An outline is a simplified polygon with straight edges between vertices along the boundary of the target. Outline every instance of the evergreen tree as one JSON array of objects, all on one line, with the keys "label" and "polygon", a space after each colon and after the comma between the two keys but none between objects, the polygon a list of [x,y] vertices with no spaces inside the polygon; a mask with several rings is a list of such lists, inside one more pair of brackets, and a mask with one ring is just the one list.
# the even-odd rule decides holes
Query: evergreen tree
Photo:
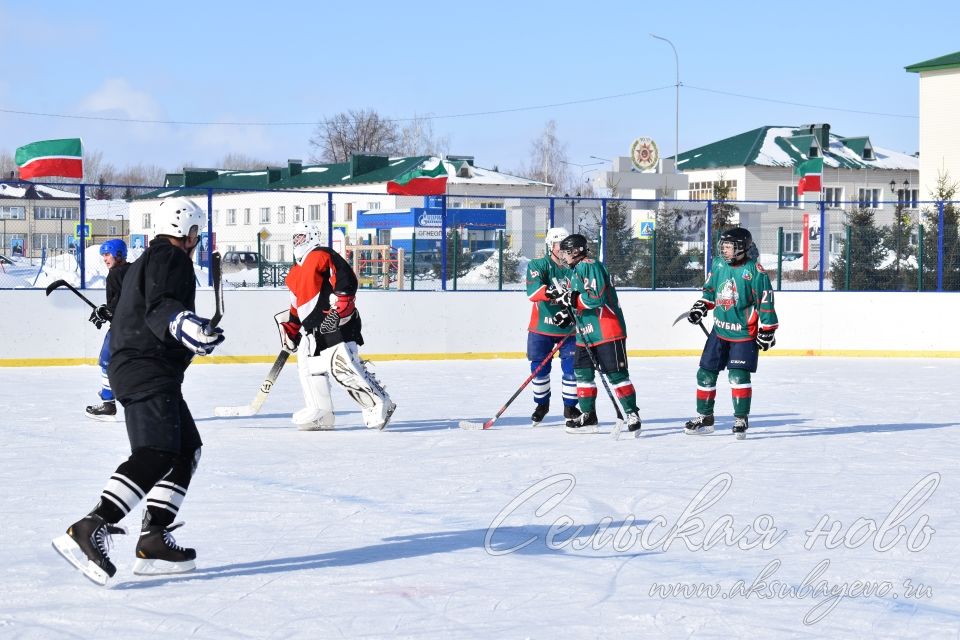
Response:
[{"label": "evergreen tree", "polygon": [[604,255],[604,263],[609,274],[613,285],[617,287],[628,286],[650,286],[637,280],[637,275],[640,259],[642,241],[635,236],[634,229],[630,223],[630,213],[626,202],[615,200],[607,201],[606,210],[606,225]]},{"label": "evergreen tree", "polygon": [[725,180],[722,172],[713,184],[712,223],[711,242],[715,243],[719,238],[719,234],[726,229],[735,225],[734,219],[739,213],[739,208],[735,205],[729,202],[731,187],[730,181]]},{"label": "evergreen tree", "polygon": [[112,191],[106,187],[106,179],[101,175],[98,180],[98,186],[94,191],[93,198],[97,200],[107,200],[112,199]]},{"label": "evergreen tree", "polygon": [[[847,272],[849,268],[849,291],[864,291],[881,290],[887,288],[890,280],[888,271],[881,266],[886,258],[887,251],[882,242],[887,230],[876,225],[875,220],[875,211],[861,205],[847,212],[846,217],[846,225],[849,230],[849,236],[845,235],[841,241],[839,255],[831,264],[830,271],[834,290],[847,290]],[[847,258],[849,252],[849,265]]]},{"label": "evergreen tree", "polygon": [[[465,230],[456,228],[449,228],[447,234],[447,238],[445,243],[447,267],[446,280],[453,280],[455,270],[458,278],[463,277],[471,268],[469,252],[463,251],[463,243]],[[437,279],[442,277],[442,264],[440,256],[437,255],[433,265],[434,269],[434,275]]]},{"label": "evergreen tree", "polygon": [[[699,260],[702,265],[703,256],[701,251],[685,249],[684,235],[680,225],[684,212],[677,207],[670,209],[663,208],[657,212],[655,220],[655,237],[641,242],[639,261],[635,279],[639,286],[663,288],[675,288],[698,287],[703,284],[703,270],[695,264]],[[655,283],[653,278],[654,267],[656,272]]]},{"label": "evergreen tree", "polygon": [[960,216],[957,205],[953,200],[959,186],[957,182],[951,181],[948,172],[938,174],[936,190],[930,194],[938,203],[933,208],[925,208],[922,212],[924,235],[922,246],[923,254],[923,290],[937,290],[937,274],[939,231],[939,202],[943,202],[943,289],[951,291],[960,290],[960,240],[958,240],[958,224]]}]

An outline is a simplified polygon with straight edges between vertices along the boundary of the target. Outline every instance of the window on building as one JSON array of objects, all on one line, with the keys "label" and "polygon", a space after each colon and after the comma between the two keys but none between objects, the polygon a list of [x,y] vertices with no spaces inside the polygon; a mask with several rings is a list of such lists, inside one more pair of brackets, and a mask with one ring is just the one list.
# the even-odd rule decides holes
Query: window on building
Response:
[{"label": "window on building", "polygon": [[285,262],[285,246],[287,245],[280,243],[277,247],[278,251],[277,252],[277,262]]},{"label": "window on building", "polygon": [[321,220],[321,205],[308,205],[308,221],[317,221]]},{"label": "window on building", "polygon": [[277,211],[277,220],[276,220],[278,224],[285,224],[286,213],[285,212],[285,206],[278,206]]},{"label": "window on building", "polygon": [[270,207],[261,207],[260,210],[260,223],[263,224],[270,223]]},{"label": "window on building", "polygon": [[840,187],[827,187],[823,189],[825,206],[829,208],[841,208],[843,199],[843,189]]},{"label": "window on building", "polygon": [[219,210],[215,209],[213,211],[213,222],[214,226],[219,225]]},{"label": "window on building", "polygon": [[73,207],[63,207],[41,206],[34,209],[34,217],[39,220],[44,219],[79,219],[79,208]]},{"label": "window on building", "polygon": [[345,203],[344,208],[344,222],[353,222],[353,203]]},{"label": "window on building", "polygon": [[271,244],[266,243],[262,245],[263,257],[266,261],[271,259]]},{"label": "window on building", "polygon": [[373,211],[374,210],[379,210],[380,208],[380,202],[378,201],[374,201],[372,202],[368,202],[367,205],[367,210]]},{"label": "window on building", "polygon": [[0,208],[0,219],[25,219],[25,207],[17,206],[4,206]]},{"label": "window on building", "polygon": [[39,250],[43,249],[50,248],[50,238],[48,234],[42,233],[44,234],[33,234],[33,249]]},{"label": "window on building", "polygon": [[779,208],[796,208],[801,206],[801,201],[795,185],[788,186],[778,186],[778,204]]},{"label": "window on building", "polygon": [[304,210],[302,206],[294,206],[294,222],[303,222]]},{"label": "window on building", "polygon": [[151,213],[144,213],[142,220],[142,226],[145,230],[151,228]]},{"label": "window on building", "polygon": [[801,236],[801,232],[784,232],[784,251],[794,253],[802,251]]},{"label": "window on building", "polygon": [[488,201],[486,202],[481,202],[479,208],[483,209],[490,208],[496,209],[500,209],[504,208],[502,201]]},{"label": "window on building", "polygon": [[244,219],[243,225],[250,225],[252,221],[251,212],[251,208],[244,208],[243,221]]},{"label": "window on building", "polygon": [[840,253],[844,237],[844,233],[829,233],[829,242],[828,249],[831,254],[836,254]]},{"label": "window on building", "polygon": [[118,229],[117,225],[109,225],[108,229],[108,233],[112,236],[114,236],[118,235]]},{"label": "window on building", "polygon": [[898,205],[908,208],[917,208],[919,199],[919,189],[897,189],[897,201]]},{"label": "window on building", "polygon": [[875,209],[880,208],[881,188],[859,188],[857,201],[860,208],[871,208]]},{"label": "window on building", "polygon": [[226,209],[226,224],[230,226],[237,224],[237,220],[236,209]]}]

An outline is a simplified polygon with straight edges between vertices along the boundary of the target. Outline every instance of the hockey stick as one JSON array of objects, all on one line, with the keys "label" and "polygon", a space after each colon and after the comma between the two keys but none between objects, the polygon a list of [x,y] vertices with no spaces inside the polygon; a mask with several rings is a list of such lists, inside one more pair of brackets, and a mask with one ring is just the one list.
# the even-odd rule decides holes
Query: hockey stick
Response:
[{"label": "hockey stick", "polygon": [[216,407],[214,412],[216,416],[224,417],[237,416],[251,416],[255,415],[259,412],[266,400],[282,369],[290,356],[290,351],[283,349],[278,355],[255,397],[249,405]]},{"label": "hockey stick", "polygon": [[559,341],[551,351],[540,363],[500,409],[492,418],[483,423],[464,420],[459,421],[459,427],[466,430],[485,430],[490,429],[497,420],[533,379],[546,365],[566,342],[572,336],[568,335]]},{"label": "hockey stick", "polygon": [[92,308],[96,310],[97,306],[87,298],[78,290],[72,285],[64,280],[60,279],[53,282],[46,287],[46,295],[49,296],[53,290],[62,287],[67,287]]},{"label": "hockey stick", "polygon": [[[672,324],[673,327],[681,320],[687,319],[689,315],[689,311],[684,313],[677,317]],[[701,318],[696,324],[699,325],[705,336],[709,337],[709,332],[704,325]]]},{"label": "hockey stick", "polygon": [[211,257],[211,270],[215,300],[215,314],[204,329],[204,333],[209,336],[214,334],[214,329],[218,324],[222,318],[224,306],[223,301],[223,295],[221,283],[222,276],[221,263],[221,254],[218,252],[214,252]]}]

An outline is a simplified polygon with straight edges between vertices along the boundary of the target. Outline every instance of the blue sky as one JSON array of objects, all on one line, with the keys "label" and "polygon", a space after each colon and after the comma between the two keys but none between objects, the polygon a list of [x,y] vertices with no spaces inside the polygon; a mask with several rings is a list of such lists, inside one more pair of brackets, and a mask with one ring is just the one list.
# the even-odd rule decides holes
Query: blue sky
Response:
[{"label": "blue sky", "polygon": [[[870,135],[874,145],[912,153],[917,150],[917,75],[904,72],[903,66],[960,50],[955,31],[960,13],[957,2],[726,3],[558,2],[331,3],[325,2],[27,2],[7,0],[0,7],[0,151],[40,139],[82,136],[88,150],[100,150],[113,165],[152,163],[173,171],[187,164],[208,167],[230,151],[280,162],[310,156],[313,125],[200,125],[111,122],[18,114],[9,111],[166,121],[311,123],[344,110],[370,108],[392,118],[523,109],[494,115],[436,119],[433,130],[450,138],[450,153],[476,155],[478,165],[511,170],[528,161],[530,144],[551,118],[572,162],[587,164],[592,156],[626,155],[635,136],[654,137],[665,156],[674,153],[675,61],[669,45],[647,35],[652,32],[670,39],[678,49],[680,68],[680,148],[685,150],[760,126],[827,122],[841,135]],[[522,108],[569,102],[578,104],[532,109]],[[720,94],[715,91],[754,96],[763,100]],[[635,95],[599,100],[590,99],[629,93]]]}]

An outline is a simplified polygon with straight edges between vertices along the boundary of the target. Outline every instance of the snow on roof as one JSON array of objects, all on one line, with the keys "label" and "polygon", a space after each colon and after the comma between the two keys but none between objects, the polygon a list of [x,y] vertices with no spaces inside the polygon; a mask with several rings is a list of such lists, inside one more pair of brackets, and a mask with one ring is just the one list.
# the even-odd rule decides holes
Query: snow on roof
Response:
[{"label": "snow on roof", "polygon": [[793,159],[776,142],[777,137],[788,138],[793,135],[793,128],[789,127],[771,127],[768,130],[755,161],[757,164],[774,166],[793,166]]}]

